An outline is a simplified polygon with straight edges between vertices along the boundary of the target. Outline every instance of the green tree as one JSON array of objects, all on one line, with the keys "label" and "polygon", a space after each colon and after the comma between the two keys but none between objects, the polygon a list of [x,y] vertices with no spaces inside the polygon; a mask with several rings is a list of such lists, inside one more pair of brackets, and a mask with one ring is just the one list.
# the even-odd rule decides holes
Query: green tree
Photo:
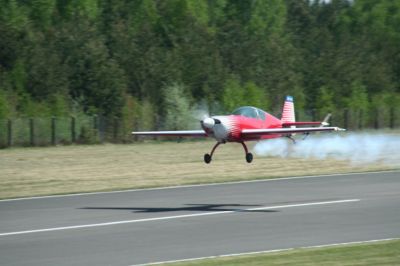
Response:
[{"label": "green tree", "polygon": [[6,94],[0,90],[0,119],[4,119],[9,117],[10,113],[10,108]]},{"label": "green tree", "polygon": [[12,69],[9,74],[10,75],[9,77],[11,81],[12,85],[16,92],[20,93],[24,93],[26,89],[26,85],[28,81],[27,67],[23,59],[17,59]]},{"label": "green tree", "polygon": [[150,0],[119,1],[115,0],[40,0],[34,1],[0,0],[0,90],[6,97],[10,115],[37,115],[66,114],[70,112],[98,113],[111,116],[140,117],[146,112],[150,117],[145,127],[158,128],[163,120],[167,88],[185,84],[180,96],[192,103],[206,99],[212,112],[229,111],[241,105],[254,105],[276,113],[280,112],[284,95],[295,96],[297,111],[314,108],[323,110],[332,108],[373,109],[381,104],[395,108],[396,104],[388,103],[390,98],[397,99],[400,88],[400,2],[367,0],[359,1],[339,0],[325,1],[291,0],[252,1],[232,0],[199,1],[187,0],[154,1]]},{"label": "green tree", "polygon": [[60,117],[67,116],[71,113],[71,109],[70,105],[71,101],[69,97],[61,94],[58,94],[51,96],[49,100],[47,100],[49,103],[50,111],[50,115],[53,116]]},{"label": "green tree", "polygon": [[346,101],[346,106],[352,109],[357,110],[361,110],[365,111],[368,109],[369,105],[368,95],[367,93],[366,86],[364,86],[361,82],[357,81],[353,81],[350,88],[351,92],[350,96]]},{"label": "green tree", "polygon": [[54,13],[56,12],[56,0],[35,0],[30,3],[31,8],[30,9],[30,16],[37,24],[40,27],[47,29],[52,25],[52,21],[54,17]]},{"label": "green tree", "polygon": [[70,81],[69,88],[69,93],[74,100],[79,102],[85,112],[96,113],[104,115],[120,116],[123,104],[123,94],[126,89],[126,83],[125,74],[116,61],[110,56],[109,51],[102,36],[98,32],[96,28],[82,19],[76,19],[75,23],[68,23],[63,30],[57,37],[57,41],[60,45],[58,48],[61,55],[61,59],[65,64],[67,76]]},{"label": "green tree", "polygon": [[244,93],[244,104],[249,106],[253,106],[266,110],[270,107],[270,103],[268,98],[264,91],[262,89],[252,82],[248,82],[244,84],[243,88],[245,92]]},{"label": "green tree", "polygon": [[154,106],[149,100],[145,99],[141,102],[140,111],[140,118],[138,123],[139,127],[139,129],[147,130],[158,129],[157,120],[157,110]]},{"label": "green tree", "polygon": [[169,130],[187,129],[190,123],[191,118],[190,103],[187,96],[185,94],[185,87],[181,84],[174,83],[174,84],[167,86],[163,89],[164,101],[165,118],[165,122],[164,127]]},{"label": "green tree", "polygon": [[335,99],[334,90],[329,88],[325,86],[319,88],[319,92],[315,102],[315,106],[316,110],[320,115],[321,117],[329,113],[333,113],[336,109],[335,103]]},{"label": "green tree", "polygon": [[68,74],[66,65],[64,65],[57,50],[57,48],[54,42],[53,36],[46,36],[38,35],[30,42],[34,44],[30,49],[30,55],[26,63],[29,67],[27,69],[27,81],[24,90],[28,92],[35,100],[49,100],[68,95],[69,85]]},{"label": "green tree", "polygon": [[29,22],[29,8],[24,5],[19,1],[15,0],[0,0],[0,19],[1,23],[6,25],[14,29],[15,30],[21,31],[28,26]]},{"label": "green tree", "polygon": [[30,95],[26,93],[21,93],[19,97],[17,105],[17,112],[18,110],[20,116],[27,117],[48,117],[52,115],[51,112],[51,108],[49,102],[45,101],[40,101],[32,99]]},{"label": "green tree", "polygon": [[391,92],[384,92],[372,95],[371,99],[370,108],[370,114],[369,116],[370,126],[374,127],[378,126],[380,128],[385,127],[389,127],[390,123],[391,113],[393,111],[398,111],[398,104],[400,100],[400,94]]},{"label": "green tree", "polygon": [[230,112],[237,108],[239,106],[243,105],[245,101],[245,90],[242,88],[240,83],[238,79],[234,77],[231,77],[231,78],[227,80],[224,86],[223,94],[222,99],[222,103],[226,112]]},{"label": "green tree", "polygon": [[72,20],[76,19],[76,17],[84,17],[94,21],[99,15],[101,11],[99,7],[98,0],[73,0],[69,1],[61,0],[62,1],[58,1],[58,9],[59,9],[65,18]]}]

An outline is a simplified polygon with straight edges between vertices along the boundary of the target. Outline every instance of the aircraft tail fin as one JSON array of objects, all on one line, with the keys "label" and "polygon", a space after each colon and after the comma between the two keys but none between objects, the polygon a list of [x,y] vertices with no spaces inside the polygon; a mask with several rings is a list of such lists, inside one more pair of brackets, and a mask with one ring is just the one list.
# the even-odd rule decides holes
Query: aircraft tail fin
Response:
[{"label": "aircraft tail fin", "polygon": [[294,107],[293,98],[292,96],[286,96],[282,112],[282,116],[281,119],[282,123],[292,123],[296,121],[295,118],[295,111]]}]

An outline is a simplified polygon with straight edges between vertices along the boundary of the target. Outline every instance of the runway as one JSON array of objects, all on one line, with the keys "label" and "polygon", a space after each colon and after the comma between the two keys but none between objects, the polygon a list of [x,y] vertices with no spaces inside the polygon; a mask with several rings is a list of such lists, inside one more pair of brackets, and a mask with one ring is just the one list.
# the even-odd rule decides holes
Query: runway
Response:
[{"label": "runway", "polygon": [[131,265],[230,254],[271,250],[400,237],[400,171],[307,177],[221,184],[192,186],[107,193],[101,193],[0,201],[0,265]]}]

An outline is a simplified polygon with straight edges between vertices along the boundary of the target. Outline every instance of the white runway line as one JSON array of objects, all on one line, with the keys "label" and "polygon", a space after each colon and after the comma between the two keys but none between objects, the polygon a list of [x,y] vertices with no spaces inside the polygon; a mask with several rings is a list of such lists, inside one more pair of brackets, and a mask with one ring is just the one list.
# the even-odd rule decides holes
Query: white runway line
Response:
[{"label": "white runway line", "polygon": [[96,227],[117,225],[133,223],[147,222],[187,218],[206,216],[215,215],[219,215],[233,213],[239,213],[245,211],[268,210],[289,208],[300,207],[313,206],[333,204],[341,204],[346,203],[359,202],[361,199],[349,199],[345,200],[327,201],[320,202],[316,202],[297,204],[284,205],[274,206],[267,206],[254,208],[242,209],[227,211],[220,211],[200,213],[181,215],[150,218],[131,220],[127,220],[110,222],[91,224],[70,226],[50,228],[30,230],[11,232],[0,233],[0,237],[17,235],[37,233],[58,231]]},{"label": "white runway line", "polygon": [[400,238],[388,238],[386,239],[381,239],[361,241],[348,242],[328,244],[322,245],[310,246],[294,248],[279,249],[271,250],[259,251],[251,252],[237,253],[220,255],[194,258],[175,260],[159,262],[155,262],[143,264],[136,264],[130,266],[136,266],[155,265],[175,263],[184,262],[192,262],[200,260],[210,259],[214,259],[230,257],[244,256],[251,255],[257,255],[273,253],[284,252],[305,249],[313,249],[322,248],[337,247],[350,245],[365,244],[383,242],[385,241],[400,240]]}]

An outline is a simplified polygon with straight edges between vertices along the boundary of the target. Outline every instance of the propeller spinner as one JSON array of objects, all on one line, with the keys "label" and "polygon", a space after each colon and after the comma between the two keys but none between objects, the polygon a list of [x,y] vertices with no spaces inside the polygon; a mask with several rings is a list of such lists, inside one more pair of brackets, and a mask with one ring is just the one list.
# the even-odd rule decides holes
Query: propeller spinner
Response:
[{"label": "propeller spinner", "polygon": [[208,117],[204,119],[201,122],[203,126],[209,129],[211,129],[217,124],[221,124],[221,121],[217,119]]}]

